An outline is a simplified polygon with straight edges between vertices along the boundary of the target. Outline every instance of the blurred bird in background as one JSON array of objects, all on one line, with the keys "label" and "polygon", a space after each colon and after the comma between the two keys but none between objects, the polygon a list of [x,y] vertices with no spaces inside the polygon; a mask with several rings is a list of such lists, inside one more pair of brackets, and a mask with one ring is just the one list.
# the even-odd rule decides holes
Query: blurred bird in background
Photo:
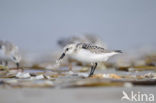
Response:
[{"label": "blurred bird in background", "polygon": [[4,41],[0,40],[0,62],[3,66],[3,64],[6,66],[8,66],[8,62],[11,61],[15,63],[17,67],[18,68],[19,68],[19,64],[21,60],[21,56],[19,50],[19,48],[15,45],[12,43],[8,41]]}]

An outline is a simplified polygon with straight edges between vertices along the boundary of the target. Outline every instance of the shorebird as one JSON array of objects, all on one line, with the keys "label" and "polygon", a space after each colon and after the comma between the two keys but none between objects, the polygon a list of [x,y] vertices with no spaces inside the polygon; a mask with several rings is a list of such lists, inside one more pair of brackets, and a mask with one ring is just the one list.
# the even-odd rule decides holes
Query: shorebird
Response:
[{"label": "shorebird", "polygon": [[84,43],[72,43],[74,44],[70,44],[64,47],[64,50],[62,54],[59,59],[60,62],[65,56],[69,56],[77,60],[82,62],[91,63],[92,67],[91,65],[91,70],[89,76],[92,76],[93,75],[96,68],[99,62],[104,62],[108,60],[111,56],[122,53],[122,51],[120,50],[106,50],[106,49],[95,45]]},{"label": "shorebird", "polygon": [[[86,43],[91,44],[102,47],[107,48],[107,46],[105,44],[100,38],[95,35],[91,34],[85,34],[83,35],[77,35],[64,38],[58,40],[58,42],[57,42],[60,47],[62,48],[69,44],[78,43]],[[82,62],[75,59],[70,56],[68,56],[67,60],[67,64],[69,68],[70,72],[72,69],[72,63],[75,63],[77,65],[88,65],[88,63],[82,63]]]},{"label": "shorebird", "polygon": [[0,61],[2,65],[5,61],[5,66],[8,66],[8,61],[14,61],[12,62],[16,63],[17,68],[19,68],[19,63],[21,59],[21,58],[18,47],[15,45],[7,41],[2,41],[1,39],[0,44]]}]

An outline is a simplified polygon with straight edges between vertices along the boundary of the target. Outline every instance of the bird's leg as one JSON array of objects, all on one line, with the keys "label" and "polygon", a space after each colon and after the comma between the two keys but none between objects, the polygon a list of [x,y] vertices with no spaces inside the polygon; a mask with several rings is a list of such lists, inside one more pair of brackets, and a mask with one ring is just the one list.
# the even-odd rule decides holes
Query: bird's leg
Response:
[{"label": "bird's leg", "polygon": [[5,62],[5,66],[8,66],[8,61],[6,60]]},{"label": "bird's leg", "polygon": [[95,70],[97,66],[97,63],[95,63],[94,66],[91,67],[91,71],[90,72],[89,77],[93,75]]},{"label": "bird's leg", "polygon": [[89,76],[89,77],[93,75],[92,73],[94,66],[91,66],[91,70]]},{"label": "bird's leg", "polygon": [[0,61],[0,65],[3,65],[3,63],[1,59]]},{"label": "bird's leg", "polygon": [[97,63],[95,63],[92,73],[93,76],[95,70],[97,66]]},{"label": "bird's leg", "polygon": [[17,69],[16,67],[17,71],[18,72],[24,72],[24,68],[22,66],[21,68],[19,63],[20,62],[16,63]]}]

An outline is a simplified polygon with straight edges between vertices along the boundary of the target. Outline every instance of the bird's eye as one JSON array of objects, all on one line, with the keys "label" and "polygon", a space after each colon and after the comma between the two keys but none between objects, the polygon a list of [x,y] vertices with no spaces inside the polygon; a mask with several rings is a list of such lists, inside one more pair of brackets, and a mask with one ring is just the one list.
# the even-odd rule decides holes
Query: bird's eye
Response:
[{"label": "bird's eye", "polygon": [[14,60],[17,60],[15,59],[17,58],[13,57]]},{"label": "bird's eye", "polygon": [[70,49],[68,48],[65,50],[68,51]]}]

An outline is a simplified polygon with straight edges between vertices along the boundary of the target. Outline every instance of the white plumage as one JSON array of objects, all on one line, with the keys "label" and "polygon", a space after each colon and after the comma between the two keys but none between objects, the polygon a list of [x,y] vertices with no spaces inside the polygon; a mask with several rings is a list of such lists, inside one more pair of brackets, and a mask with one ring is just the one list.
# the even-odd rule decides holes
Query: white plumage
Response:
[{"label": "white plumage", "polygon": [[96,54],[98,53],[93,53],[86,49],[82,49],[70,55],[71,57],[79,61],[85,62],[88,63],[103,62],[107,61],[109,57],[113,56],[114,55],[119,53],[114,52],[106,53],[102,53]]}]

